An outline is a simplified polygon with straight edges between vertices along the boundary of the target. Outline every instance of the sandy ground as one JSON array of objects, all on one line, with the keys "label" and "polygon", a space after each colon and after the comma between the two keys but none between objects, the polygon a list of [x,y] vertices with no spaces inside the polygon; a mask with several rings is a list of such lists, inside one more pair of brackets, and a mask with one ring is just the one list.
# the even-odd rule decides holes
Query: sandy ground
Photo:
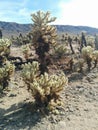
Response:
[{"label": "sandy ground", "polygon": [[[91,72],[83,74],[73,72],[75,73],[68,74],[69,82],[67,88],[66,87],[62,94],[62,99],[64,102],[63,108],[60,108],[60,114],[58,115],[51,114],[47,115],[44,114],[39,112],[38,110],[34,110],[34,107],[32,103],[32,97],[28,91],[22,80],[20,71],[16,71],[15,74],[14,78],[12,78],[12,83],[9,84],[9,88],[3,93],[5,94],[0,95],[0,130],[98,130],[98,68],[94,68]],[[17,51],[16,55],[20,54]]]}]

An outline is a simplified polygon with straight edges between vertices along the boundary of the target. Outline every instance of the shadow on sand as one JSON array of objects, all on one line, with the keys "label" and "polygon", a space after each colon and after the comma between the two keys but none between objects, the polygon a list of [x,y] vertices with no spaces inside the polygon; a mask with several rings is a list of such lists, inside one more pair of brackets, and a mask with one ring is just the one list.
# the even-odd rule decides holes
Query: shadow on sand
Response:
[{"label": "shadow on sand", "polygon": [[38,110],[33,103],[20,103],[17,105],[15,104],[10,107],[11,108],[4,110],[6,109],[1,109],[0,107],[0,130],[6,129],[5,130],[11,129],[12,130],[26,129],[30,130],[30,128],[33,128],[37,123],[41,121],[41,119],[45,117],[46,116],[39,111]]}]

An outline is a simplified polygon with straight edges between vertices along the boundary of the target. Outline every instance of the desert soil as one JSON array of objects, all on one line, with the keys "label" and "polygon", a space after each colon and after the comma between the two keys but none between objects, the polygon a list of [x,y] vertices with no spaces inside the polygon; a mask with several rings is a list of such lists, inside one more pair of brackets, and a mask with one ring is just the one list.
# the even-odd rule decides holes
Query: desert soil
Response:
[{"label": "desert soil", "polygon": [[[87,72],[84,74],[79,73],[75,72],[68,74],[69,81],[68,85],[64,90],[61,96],[64,103],[63,107],[57,109],[61,112],[58,115],[52,114],[45,115],[44,113],[37,111],[39,110],[34,110],[34,105],[33,107],[32,100],[33,100],[31,95],[27,90],[27,89],[22,80],[20,71],[15,71],[15,76],[11,79],[12,83],[10,83],[8,89],[3,92],[5,93],[0,95],[0,130],[98,130],[98,68],[94,68],[96,69],[91,70],[91,72]],[[16,50],[15,55],[19,54]]]}]

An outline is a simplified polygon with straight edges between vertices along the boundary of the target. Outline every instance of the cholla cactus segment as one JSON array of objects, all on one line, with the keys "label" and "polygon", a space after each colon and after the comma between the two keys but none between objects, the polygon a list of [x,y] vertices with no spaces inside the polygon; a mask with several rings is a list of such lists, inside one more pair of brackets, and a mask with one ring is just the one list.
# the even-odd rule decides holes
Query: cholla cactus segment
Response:
[{"label": "cholla cactus segment", "polygon": [[62,73],[59,75],[54,74],[54,75],[49,76],[48,73],[44,73],[44,75],[42,75],[38,78],[34,79],[30,88],[31,88],[32,91],[33,89],[32,93],[33,91],[33,95],[37,95],[35,94],[38,93],[43,96],[55,94],[54,93],[57,95],[59,95],[59,91],[60,92],[64,89],[62,88],[68,84],[68,78],[66,78],[66,76]]},{"label": "cholla cactus segment", "polygon": [[1,82],[6,75],[7,75],[5,70],[6,69],[2,67],[1,69],[0,67],[0,80]]},{"label": "cholla cactus segment", "polygon": [[26,64],[23,66],[22,75],[22,76],[25,82],[27,80],[32,83],[35,78],[39,75],[39,63],[35,61],[34,62]]},{"label": "cholla cactus segment", "polygon": [[87,64],[88,66],[88,70],[89,72],[92,66],[92,64],[93,54],[94,48],[90,47],[92,46],[89,46],[82,48],[82,56]]},{"label": "cholla cactus segment", "polygon": [[24,55],[25,59],[28,59],[30,55],[30,47],[27,45],[25,45],[22,47],[22,51]]},{"label": "cholla cactus segment", "polygon": [[86,46],[88,47],[83,47],[82,50],[82,55],[84,59],[88,57],[92,58],[92,55],[94,48],[90,47],[92,46]]},{"label": "cholla cactus segment", "polygon": [[22,48],[22,52],[24,53],[28,53],[30,50],[30,49],[28,45],[24,45]]},{"label": "cholla cactus segment", "polygon": [[38,25],[42,26],[46,25],[48,23],[55,21],[56,17],[54,17],[50,18],[50,12],[48,10],[45,14],[43,11],[39,11],[35,14],[36,13],[32,14],[31,13],[32,18],[32,22],[33,21],[35,26],[40,26]]},{"label": "cholla cactus segment", "polygon": [[64,55],[65,54],[66,54],[67,49],[65,45],[56,45],[54,48],[54,53],[60,57]]},{"label": "cholla cactus segment", "polygon": [[5,55],[10,53],[9,47],[10,47],[12,43],[11,42],[9,39],[0,39],[0,56]]},{"label": "cholla cactus segment", "polygon": [[[4,66],[0,67],[0,86],[3,86],[0,88],[1,90],[4,88],[8,86],[5,86],[5,82],[6,84],[7,85],[8,85],[8,81],[9,81],[12,75],[13,73],[14,75],[15,66],[9,62],[7,62]],[[2,89],[1,89],[1,88],[2,88]]]},{"label": "cholla cactus segment", "polygon": [[8,39],[0,39],[0,46],[7,46],[8,47],[12,44],[10,40]]},{"label": "cholla cactus segment", "polygon": [[50,86],[51,84],[51,92],[49,93],[56,93],[54,94],[59,95],[59,92],[63,90],[64,86],[66,86],[68,83],[68,79],[63,72],[58,75],[55,74],[50,77],[51,81]]},{"label": "cholla cactus segment", "polygon": [[10,77],[10,74],[11,76],[14,72],[15,68],[15,66],[9,62],[7,62],[7,64],[0,68],[0,79],[2,79],[7,76]]},{"label": "cholla cactus segment", "polygon": [[15,68],[15,66],[8,61],[6,61],[6,63],[5,67],[6,73],[7,71],[9,76],[13,74],[14,74]]},{"label": "cholla cactus segment", "polygon": [[93,53],[93,58],[94,60],[98,60],[98,50],[94,50]]},{"label": "cholla cactus segment", "polygon": [[34,23],[32,34],[33,34],[33,44],[34,42],[36,47],[39,41],[40,42],[41,42],[54,44],[57,36],[56,29],[56,28],[50,25],[47,24],[50,23],[54,21],[55,21],[56,18],[54,17],[50,17],[50,12],[46,11],[48,12],[45,13],[41,11],[39,11],[35,14],[30,15],[32,16],[32,19]]}]

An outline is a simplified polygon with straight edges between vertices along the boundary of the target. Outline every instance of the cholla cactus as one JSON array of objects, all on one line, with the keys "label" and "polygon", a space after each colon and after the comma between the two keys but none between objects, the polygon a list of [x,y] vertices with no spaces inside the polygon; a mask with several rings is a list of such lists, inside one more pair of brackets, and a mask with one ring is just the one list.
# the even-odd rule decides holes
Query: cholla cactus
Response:
[{"label": "cholla cactus", "polygon": [[88,47],[83,47],[82,52],[83,57],[85,58],[89,57],[92,57],[93,50],[95,50],[90,46],[86,46]]},{"label": "cholla cactus", "polygon": [[60,58],[66,54],[67,48],[66,49],[65,45],[56,45],[54,48],[54,53]]},{"label": "cholla cactus", "polygon": [[94,36],[88,36],[86,39],[87,43],[87,47],[88,46],[94,47],[94,39],[95,41]]},{"label": "cholla cactus", "polygon": [[33,43],[34,43],[36,47],[40,45],[36,45],[42,42],[46,43],[47,44],[52,43],[50,44],[54,44],[56,43],[55,40],[56,36],[57,38],[56,28],[50,25],[47,25],[50,23],[54,21],[55,21],[56,18],[54,17],[50,18],[50,12],[47,12],[45,13],[41,11],[39,11],[35,14],[30,15],[32,16],[32,20],[34,23],[32,35],[33,35]]},{"label": "cholla cactus", "polygon": [[6,56],[10,54],[10,47],[12,43],[11,42],[9,39],[0,39],[0,56],[5,56],[6,54]]},{"label": "cholla cactus", "polygon": [[15,66],[11,64],[11,63],[7,61],[6,64],[1,67],[0,68],[0,86],[1,86],[0,90],[2,90],[6,87],[8,86],[8,81],[10,80],[11,76],[14,72],[15,68]]},{"label": "cholla cactus", "polygon": [[29,84],[29,83],[34,81],[35,78],[39,76],[40,73],[39,68],[39,63],[36,61],[34,61],[34,62],[23,65],[22,76],[25,82]]},{"label": "cholla cactus", "polygon": [[24,45],[22,49],[22,51],[26,60],[29,58],[30,54],[30,49],[28,45]]},{"label": "cholla cactus", "polygon": [[97,65],[98,61],[98,50],[94,50],[92,56],[93,54],[92,58],[94,61],[94,69]]},{"label": "cholla cactus", "polygon": [[[66,76],[65,76],[63,72],[62,71],[59,75],[53,74],[55,75],[50,75],[47,73],[45,73],[39,76],[39,66],[38,62],[33,62],[34,63],[30,64],[31,63],[24,65],[22,74],[23,76],[23,78],[25,82],[28,86],[31,91],[31,92],[34,97],[35,101],[38,106],[43,106],[48,107],[49,111],[50,109],[53,110],[56,106],[57,104],[58,106],[58,101],[60,104],[60,93],[63,89],[65,85],[66,86],[68,82],[68,80]],[[53,105],[53,101],[54,103],[56,105]]]},{"label": "cholla cactus", "polygon": [[[46,59],[46,53],[49,52],[50,46],[51,45],[53,45],[53,47],[56,43],[57,34],[56,32],[56,28],[50,25],[47,25],[50,23],[54,21],[55,21],[56,18],[54,17],[50,18],[50,12],[47,12],[45,13],[41,11],[39,11],[35,14],[30,15],[32,16],[32,21],[34,22],[33,27],[32,35],[33,37],[33,42],[36,52],[36,53],[39,57],[40,63],[41,68],[40,66],[41,73],[42,73],[46,72],[47,68],[47,63],[45,59]],[[44,69],[46,70],[43,70]]]},{"label": "cholla cactus", "polygon": [[82,56],[87,63],[88,67],[88,70],[90,70],[91,66],[92,57],[93,55],[92,56],[93,52],[94,49],[90,46],[86,46],[88,47],[83,47],[82,50]]},{"label": "cholla cactus", "polygon": [[10,79],[10,77],[14,71],[15,68],[14,65],[10,64],[11,63],[7,61],[7,57],[9,56],[10,52],[11,41],[7,39],[0,39],[0,90],[4,89],[7,85],[8,87],[8,82]]},{"label": "cholla cactus", "polygon": [[85,61],[83,58],[79,58],[76,62],[75,64],[74,62],[74,66],[73,69],[78,72],[81,72],[82,74],[83,70],[83,69]]}]

